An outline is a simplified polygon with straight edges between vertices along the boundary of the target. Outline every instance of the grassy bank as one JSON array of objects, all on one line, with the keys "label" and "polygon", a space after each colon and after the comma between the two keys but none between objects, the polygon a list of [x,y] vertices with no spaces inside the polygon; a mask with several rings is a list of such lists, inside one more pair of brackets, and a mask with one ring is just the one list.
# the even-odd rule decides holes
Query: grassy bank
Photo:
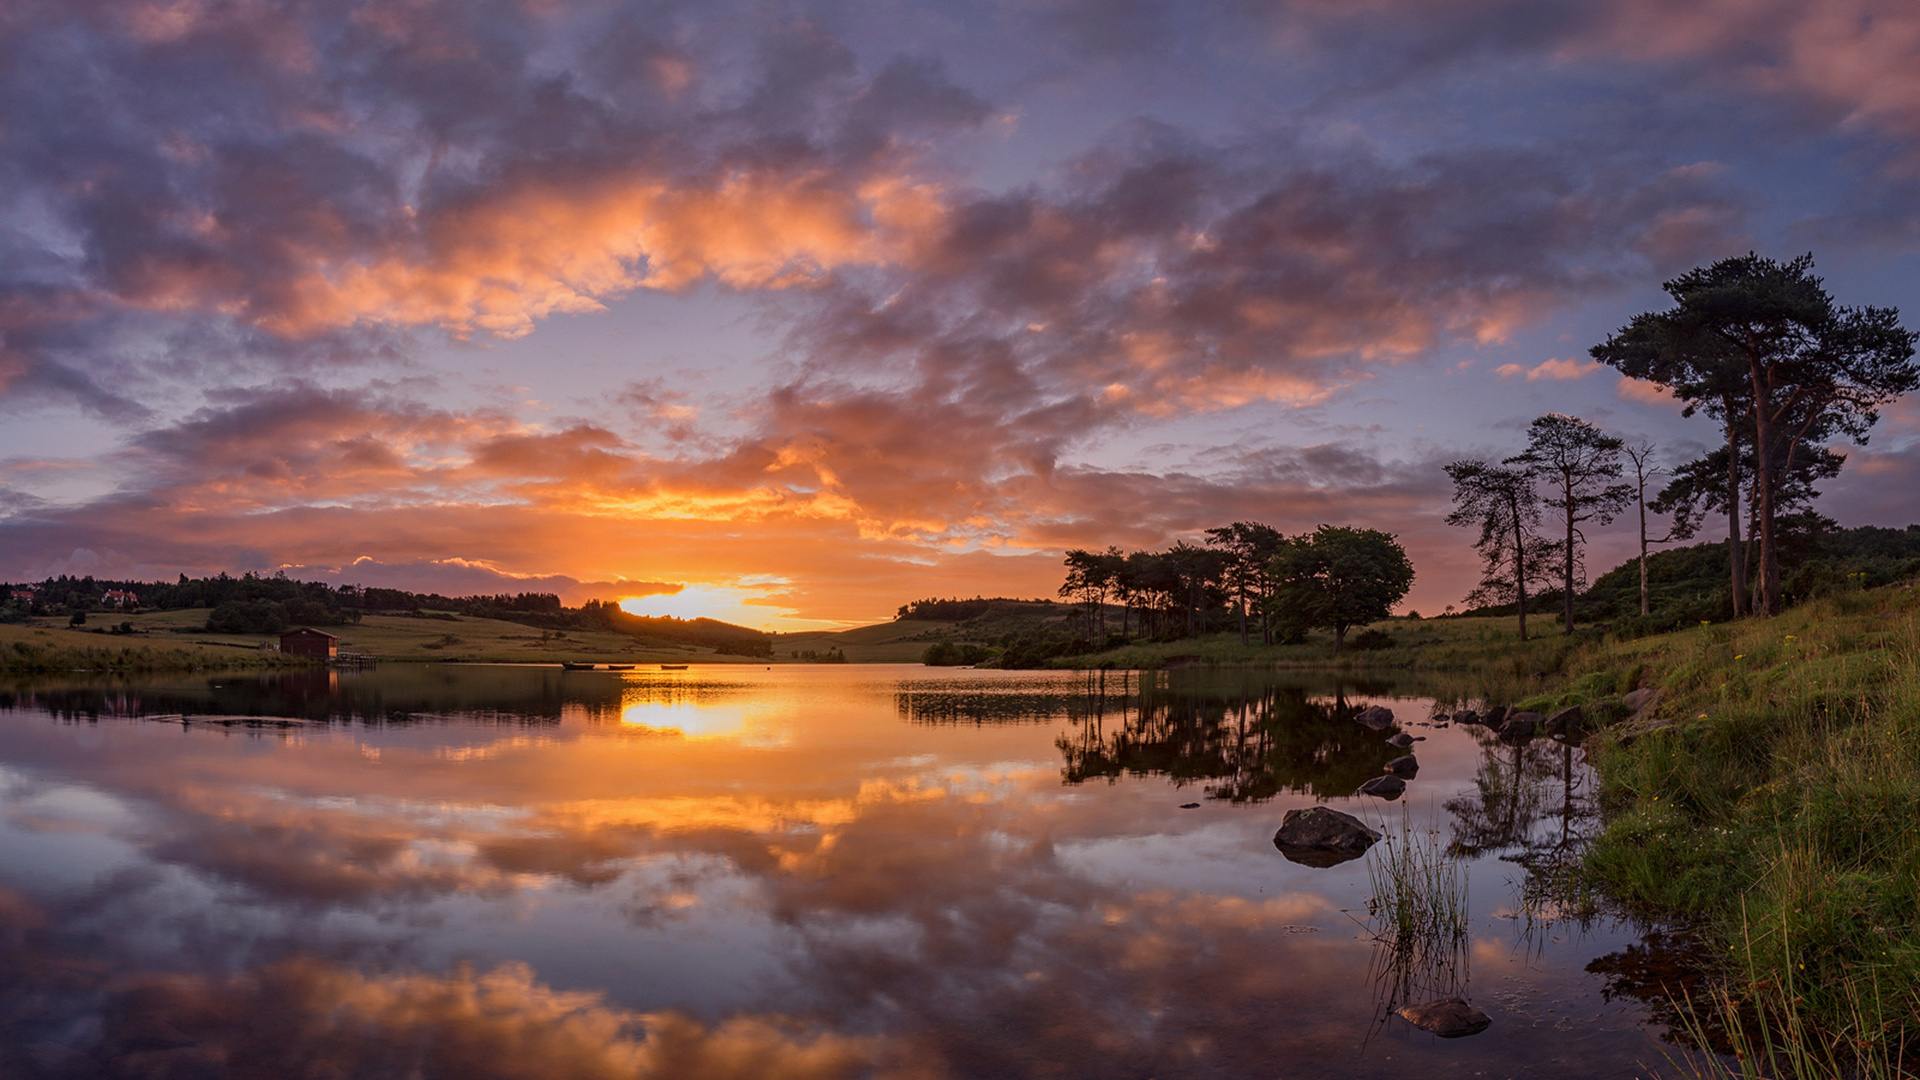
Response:
[{"label": "grassy bank", "polygon": [[[1567,657],[1565,679],[1525,703],[1539,708],[1611,698],[1636,685],[1662,688],[1663,696],[1639,716],[1601,732],[1588,745],[1601,779],[1607,826],[1586,857],[1588,873],[1610,895],[1652,913],[1682,915],[1704,928],[1728,962],[1735,1008],[1796,1044],[1817,1038],[1823,1048],[1885,1056],[1920,1043],[1920,706],[1920,590],[1891,587],[1822,599],[1772,619],[1702,627],[1635,641],[1597,643]],[[1841,1075],[1802,1064],[1791,1075]]]},{"label": "grassy bank", "polygon": [[159,642],[123,635],[102,635],[29,626],[0,625],[0,674],[33,675],[78,672],[95,672],[121,675],[300,666],[311,661],[264,652],[252,646],[238,648],[223,644],[188,642]]},{"label": "grassy bank", "polygon": [[1057,667],[1154,669],[1182,666],[1243,667],[1356,674],[1393,671],[1432,676],[1440,696],[1511,701],[1560,685],[1570,665],[1599,635],[1589,627],[1569,638],[1544,619],[1531,622],[1529,640],[1520,640],[1514,618],[1388,619],[1371,625],[1391,637],[1391,647],[1372,650],[1347,650],[1335,655],[1331,636],[1315,634],[1302,644],[1273,646],[1242,644],[1236,633],[1215,634],[1169,642],[1145,642],[1055,661]]}]

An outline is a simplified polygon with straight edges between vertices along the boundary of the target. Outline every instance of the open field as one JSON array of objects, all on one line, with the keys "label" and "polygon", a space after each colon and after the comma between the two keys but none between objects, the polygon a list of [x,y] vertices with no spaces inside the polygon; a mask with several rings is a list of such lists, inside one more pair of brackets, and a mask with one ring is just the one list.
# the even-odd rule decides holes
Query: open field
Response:
[{"label": "open field", "polygon": [[41,625],[0,624],[0,672],[36,674],[82,670],[134,673],[291,665],[304,662],[274,653],[263,653],[254,642],[238,648],[230,644],[173,637],[97,634],[55,625],[45,619]]},{"label": "open field", "polygon": [[[324,628],[340,637],[340,650],[386,661],[533,662],[590,661],[600,663],[767,662],[744,657],[718,654],[705,647],[641,641],[618,633],[583,631],[550,632],[511,622],[432,613],[421,617],[376,615],[352,625]],[[68,628],[64,619],[41,619],[27,625],[0,626],[0,646],[18,640],[56,645],[63,649],[107,649],[151,652],[155,664],[164,653],[175,668],[225,662],[229,665],[259,664],[268,646],[278,645],[278,634],[219,634],[202,631],[207,609],[183,609],[129,615],[94,613],[88,627]],[[92,632],[125,622],[132,624],[133,634],[113,635]]]}]

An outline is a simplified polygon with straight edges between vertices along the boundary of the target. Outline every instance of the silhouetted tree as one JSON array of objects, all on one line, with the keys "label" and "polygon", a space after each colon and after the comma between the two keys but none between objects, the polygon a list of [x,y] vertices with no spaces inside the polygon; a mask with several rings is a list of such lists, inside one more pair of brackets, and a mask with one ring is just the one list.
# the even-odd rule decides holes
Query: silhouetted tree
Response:
[{"label": "silhouetted tree", "polygon": [[1480,534],[1474,545],[1484,561],[1482,583],[1467,597],[1470,603],[1483,604],[1516,603],[1518,611],[1520,639],[1525,640],[1527,586],[1542,577],[1541,568],[1548,553],[1536,531],[1541,521],[1541,502],[1528,470],[1505,465],[1495,466],[1479,460],[1463,460],[1444,467],[1454,486],[1454,510],[1446,520],[1449,525],[1479,528]]},{"label": "silhouetted tree", "polygon": [[1644,441],[1639,443],[1625,446],[1622,451],[1632,463],[1635,477],[1633,484],[1638,515],[1639,540],[1638,557],[1640,604],[1640,615],[1650,614],[1650,594],[1648,572],[1649,547],[1653,544],[1664,544],[1680,537],[1672,526],[1665,535],[1657,540],[1650,539],[1647,518],[1649,506],[1646,491],[1649,481],[1662,471],[1653,463],[1657,445]]},{"label": "silhouetted tree", "polygon": [[1275,585],[1270,602],[1279,617],[1303,627],[1326,627],[1334,630],[1336,655],[1341,649],[1348,629],[1386,617],[1410,588],[1415,571],[1403,548],[1392,535],[1378,530],[1322,525],[1313,532],[1289,539],[1268,568]]},{"label": "silhouetted tree", "polygon": [[[1845,434],[1860,443],[1878,417],[1877,408],[1920,385],[1920,369],[1914,366],[1916,334],[1899,326],[1897,308],[1839,308],[1812,272],[1811,254],[1782,263],[1750,253],[1692,271],[1664,284],[1677,306],[1666,312],[1642,314],[1591,352],[1596,359],[1668,387],[1690,407],[1717,407],[1729,433],[1727,463],[1731,471],[1740,463],[1734,433],[1743,417],[1751,425],[1760,536],[1759,607],[1766,615],[1777,613],[1780,599],[1778,525],[1778,500],[1797,446],[1819,434]],[[1730,475],[1727,491],[1731,525],[1738,526],[1738,477]],[[1737,560],[1734,567],[1736,612],[1744,576]],[[1738,559],[1738,538],[1729,535],[1729,551]]]},{"label": "silhouetted tree", "polygon": [[1579,418],[1554,413],[1539,417],[1530,425],[1528,449],[1505,463],[1524,467],[1544,481],[1548,491],[1544,504],[1558,512],[1565,531],[1558,545],[1564,601],[1564,633],[1573,633],[1575,590],[1585,584],[1581,577],[1581,548],[1586,541],[1579,523],[1594,520],[1606,525],[1628,503],[1633,487],[1617,482],[1622,474],[1621,455],[1624,441]]},{"label": "silhouetted tree", "polygon": [[1226,552],[1229,560],[1226,570],[1226,585],[1234,596],[1242,644],[1248,643],[1248,614],[1250,609],[1260,611],[1262,642],[1272,644],[1271,622],[1267,607],[1273,585],[1267,567],[1285,544],[1285,538],[1276,528],[1255,522],[1235,522],[1230,525],[1206,530],[1207,543]]}]

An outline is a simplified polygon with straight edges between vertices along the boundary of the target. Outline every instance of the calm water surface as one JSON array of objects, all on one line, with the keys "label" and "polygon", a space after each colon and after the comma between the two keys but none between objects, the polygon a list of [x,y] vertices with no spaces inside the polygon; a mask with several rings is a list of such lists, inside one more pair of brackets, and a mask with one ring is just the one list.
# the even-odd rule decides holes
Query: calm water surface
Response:
[{"label": "calm water surface", "polygon": [[[1579,750],[1546,740],[1507,746],[1480,729],[1430,726],[1431,702],[1390,686],[1314,683],[1255,673],[1100,674],[943,671],[912,666],[728,667],[564,674],[552,668],[395,665],[368,672],[13,687],[0,702],[0,1076],[547,1077],[907,1077],[1646,1076],[1663,1067],[1662,1029],[1633,994],[1657,950],[1628,927],[1558,923],[1524,896],[1525,864],[1553,859],[1592,828],[1590,780]],[[1285,809],[1322,802],[1395,833],[1424,832],[1458,852],[1468,877],[1472,935],[1460,944],[1395,954],[1370,932],[1368,859],[1319,870],[1287,861],[1270,842]],[[1405,799],[1391,803],[1352,792],[1400,752],[1348,717],[1375,702],[1393,709],[1421,764]],[[1485,1034],[1442,1041],[1390,1015],[1397,1005],[1454,992],[1493,1015]]]}]

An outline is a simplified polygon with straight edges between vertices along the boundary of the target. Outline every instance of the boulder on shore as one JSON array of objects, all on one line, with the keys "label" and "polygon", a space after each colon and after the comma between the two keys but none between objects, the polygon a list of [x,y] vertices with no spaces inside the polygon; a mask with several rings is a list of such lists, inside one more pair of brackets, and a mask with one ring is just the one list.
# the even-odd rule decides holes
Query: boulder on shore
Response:
[{"label": "boulder on shore", "polygon": [[1477,1034],[1491,1025],[1491,1017],[1457,997],[1450,997],[1418,1005],[1412,1005],[1398,1009],[1398,1015],[1412,1023],[1443,1038],[1454,1038]]},{"label": "boulder on shore", "polygon": [[1662,695],[1662,689],[1657,687],[1637,689],[1624,695],[1622,702],[1632,713],[1639,713],[1657,703]]},{"label": "boulder on shore", "polygon": [[1383,774],[1362,784],[1358,790],[1362,794],[1373,795],[1390,801],[1398,798],[1406,791],[1406,782],[1398,776],[1390,774]]},{"label": "boulder on shore", "polygon": [[1403,778],[1411,778],[1417,775],[1419,766],[1415,756],[1408,754],[1388,761],[1384,767],[1387,773]]},{"label": "boulder on shore", "polygon": [[1373,730],[1383,730],[1392,725],[1395,716],[1390,709],[1378,705],[1369,707],[1358,714],[1355,718],[1358,723]]},{"label": "boulder on shore", "polygon": [[1289,861],[1313,867],[1328,867],[1360,857],[1383,836],[1351,815],[1322,806],[1287,811],[1274,838],[1274,844]]}]

